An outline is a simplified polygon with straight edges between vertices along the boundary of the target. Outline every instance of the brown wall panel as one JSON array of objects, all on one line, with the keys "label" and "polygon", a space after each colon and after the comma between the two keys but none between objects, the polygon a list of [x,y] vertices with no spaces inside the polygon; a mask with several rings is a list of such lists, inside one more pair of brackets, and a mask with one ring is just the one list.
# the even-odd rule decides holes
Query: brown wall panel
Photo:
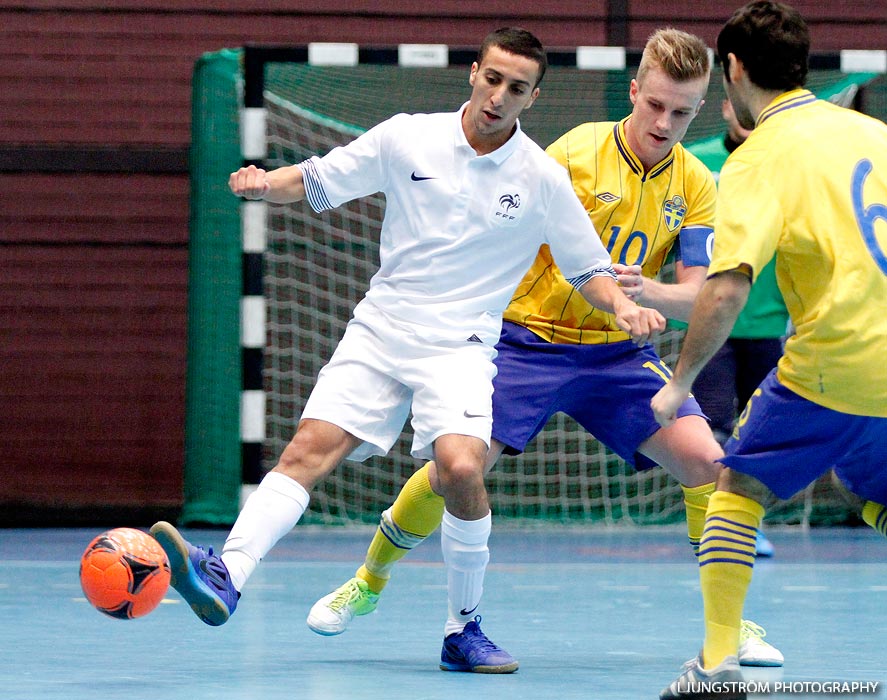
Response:
[{"label": "brown wall panel", "polygon": [[44,173],[0,174],[0,243],[22,243],[39,241],[45,243],[118,243],[130,245],[176,245],[184,247],[187,243],[189,185],[187,175],[115,174],[52,174]]},{"label": "brown wall panel", "polygon": [[[720,25],[738,8],[744,3],[733,0],[708,0],[704,2],[677,2],[663,3],[657,0],[631,0],[629,4],[632,18],[636,19],[678,22],[691,18],[708,21]],[[853,22],[868,20],[885,22],[887,5],[883,0],[870,0],[863,2],[856,0],[833,0],[826,3],[819,0],[793,0],[790,4],[799,11],[810,25]]]},{"label": "brown wall panel", "polygon": [[[488,30],[503,23],[520,23],[536,32],[550,46],[598,45],[607,43],[606,3],[559,2],[546,4],[544,12],[516,12],[512,3],[439,3],[406,13],[398,3],[341,2],[321,10],[304,2],[281,9],[277,3],[253,4],[247,12],[233,3],[216,3],[208,6],[168,1],[146,6],[120,2],[108,7],[85,3],[34,3],[39,12],[15,11],[13,2],[0,7],[0,142],[149,143],[186,145],[189,139],[191,71],[195,60],[204,53],[252,42],[302,44],[314,41],[350,41],[364,44],[437,43],[473,47]],[[809,15],[816,51],[850,48],[881,48],[887,44],[887,0],[864,3],[797,3]],[[737,4],[721,0],[710,3],[629,2],[632,15],[627,25],[628,45],[639,49],[654,28],[670,23],[696,32],[713,44],[720,25]],[[866,23],[865,31],[857,31],[860,21]]]},{"label": "brown wall panel", "polygon": [[[204,53],[239,46],[248,42],[302,44],[314,41],[347,41],[376,44],[435,43],[473,47],[486,32],[514,18],[500,16],[487,11],[460,15],[456,23],[453,12],[414,16],[353,15],[276,13],[263,17],[253,14],[173,14],[144,11],[140,13],[104,11],[69,13],[51,10],[34,15],[0,12],[0,142],[146,143],[187,144],[189,140],[191,72],[195,61]],[[554,13],[521,20],[547,43],[562,46],[605,43],[605,28],[600,14],[584,13],[565,18]]]},{"label": "brown wall panel", "polygon": [[173,507],[180,503],[183,442],[187,256],[186,247],[3,245],[0,267],[0,403],[3,407],[0,441],[4,446],[0,460],[0,502],[52,507],[62,502],[73,508],[94,505],[134,508]]}]

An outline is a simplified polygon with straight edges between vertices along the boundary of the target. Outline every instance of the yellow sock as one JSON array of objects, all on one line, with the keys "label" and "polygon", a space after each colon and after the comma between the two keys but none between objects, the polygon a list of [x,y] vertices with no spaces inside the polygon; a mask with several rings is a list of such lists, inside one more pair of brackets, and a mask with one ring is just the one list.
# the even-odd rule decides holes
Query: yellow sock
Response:
[{"label": "yellow sock", "polygon": [[887,537],[887,507],[872,501],[866,501],[862,511],[863,520],[882,535]]},{"label": "yellow sock", "polygon": [[410,477],[401,490],[392,506],[382,514],[381,520],[366,554],[365,563],[358,569],[356,576],[366,581],[371,591],[379,594],[388,583],[392,566],[434,531],[441,524],[444,508],[444,499],[432,491],[428,474],[430,463],[426,463]]},{"label": "yellow sock", "polygon": [[689,542],[693,548],[694,553],[698,554],[699,546],[703,531],[710,496],[715,492],[715,482],[695,487],[680,486],[683,491]]},{"label": "yellow sock", "polygon": [[751,499],[725,491],[716,491],[710,498],[705,524],[698,555],[701,588],[704,602],[705,638],[703,649],[703,666],[710,669],[720,664],[726,656],[738,656],[742,611],[753,572],[756,534],[764,515],[764,507]]}]

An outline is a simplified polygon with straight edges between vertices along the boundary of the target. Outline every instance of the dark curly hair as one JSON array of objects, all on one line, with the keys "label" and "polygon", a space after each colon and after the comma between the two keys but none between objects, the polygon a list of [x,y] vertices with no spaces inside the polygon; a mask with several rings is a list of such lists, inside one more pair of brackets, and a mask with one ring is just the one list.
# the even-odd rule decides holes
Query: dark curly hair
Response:
[{"label": "dark curly hair", "polygon": [[736,11],[723,27],[717,38],[717,51],[728,80],[728,54],[733,53],[743,64],[752,83],[761,88],[769,90],[788,90],[802,87],[806,82],[810,43],[810,36],[806,22],[794,8],[784,4],[767,0],[755,0]]}]

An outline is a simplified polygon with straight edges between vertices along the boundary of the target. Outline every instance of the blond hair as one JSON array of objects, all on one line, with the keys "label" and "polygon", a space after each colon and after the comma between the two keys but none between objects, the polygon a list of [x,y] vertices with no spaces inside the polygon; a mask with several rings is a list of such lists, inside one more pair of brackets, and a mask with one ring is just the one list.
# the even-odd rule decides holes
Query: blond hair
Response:
[{"label": "blond hair", "polygon": [[651,67],[659,67],[673,80],[679,82],[710,76],[711,64],[708,48],[703,40],[697,36],[674,28],[664,28],[656,31],[649,38],[644,48],[636,78],[639,84]]}]

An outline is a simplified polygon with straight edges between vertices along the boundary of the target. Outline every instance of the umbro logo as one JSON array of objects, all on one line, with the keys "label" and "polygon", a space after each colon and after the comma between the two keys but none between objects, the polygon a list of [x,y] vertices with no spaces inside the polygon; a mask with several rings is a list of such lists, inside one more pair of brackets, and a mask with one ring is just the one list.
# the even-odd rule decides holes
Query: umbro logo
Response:
[{"label": "umbro logo", "polygon": [[467,342],[471,342],[480,343],[484,342],[475,334],[472,334],[467,340]]},{"label": "umbro logo", "polygon": [[411,175],[411,180],[416,182],[434,179],[438,179],[433,176],[423,176],[417,175],[414,170]]},{"label": "umbro logo", "polygon": [[609,192],[604,192],[596,195],[598,199],[605,203],[611,203],[616,201],[620,199],[618,196]]}]

